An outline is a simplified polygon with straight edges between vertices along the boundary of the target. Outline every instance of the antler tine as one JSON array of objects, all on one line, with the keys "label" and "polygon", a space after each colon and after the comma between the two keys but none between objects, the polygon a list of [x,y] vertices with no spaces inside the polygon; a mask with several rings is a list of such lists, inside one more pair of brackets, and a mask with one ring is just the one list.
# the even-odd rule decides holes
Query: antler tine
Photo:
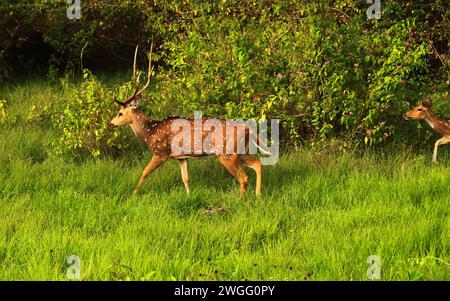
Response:
[{"label": "antler tine", "polygon": [[132,75],[133,81],[135,85],[136,88],[138,86],[138,82],[136,80],[136,66],[137,56],[139,45],[137,45],[135,49],[133,65],[133,73]]},{"label": "antler tine", "polygon": [[132,77],[135,88],[135,91],[131,97],[126,97],[126,99],[125,103],[129,103],[133,98],[135,98],[138,94],[139,87],[138,84],[139,75],[137,79],[136,76],[136,66],[137,56],[139,45],[137,45],[135,49],[134,59],[133,64],[133,70]]},{"label": "antler tine", "polygon": [[152,57],[153,41],[152,42],[150,48],[149,57],[148,72],[147,77],[147,81],[145,85],[136,95],[136,96],[141,94],[141,93],[147,89],[150,83],[153,71],[152,61]]}]

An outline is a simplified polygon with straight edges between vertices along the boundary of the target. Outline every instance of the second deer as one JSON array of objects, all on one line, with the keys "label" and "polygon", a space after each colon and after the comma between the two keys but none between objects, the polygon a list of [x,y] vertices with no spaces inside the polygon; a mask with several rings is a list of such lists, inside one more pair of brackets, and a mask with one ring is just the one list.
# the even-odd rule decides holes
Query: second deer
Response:
[{"label": "second deer", "polygon": [[429,124],[432,129],[442,136],[442,138],[438,139],[435,143],[433,155],[432,160],[433,164],[437,162],[437,155],[439,146],[446,144],[450,142],[450,120],[437,117],[433,115],[432,110],[432,105],[431,100],[432,99],[428,98],[423,101],[422,105],[417,106],[412,109],[404,114],[404,118],[407,120],[413,119],[416,120],[425,120]]}]

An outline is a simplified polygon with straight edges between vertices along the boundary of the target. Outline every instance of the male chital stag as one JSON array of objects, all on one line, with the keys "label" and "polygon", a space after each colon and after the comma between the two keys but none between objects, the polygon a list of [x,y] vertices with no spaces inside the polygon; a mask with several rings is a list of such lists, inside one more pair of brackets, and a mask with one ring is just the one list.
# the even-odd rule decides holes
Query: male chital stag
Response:
[{"label": "male chital stag", "polygon": [[432,113],[432,107],[431,100],[432,99],[428,98],[423,101],[422,105],[417,106],[412,109],[404,114],[404,118],[407,120],[413,119],[416,120],[425,120],[429,124],[431,128],[443,137],[439,139],[435,142],[435,145],[432,160],[433,164],[437,162],[437,154],[439,146],[450,142],[450,120],[436,117]]},{"label": "male chital stag", "polygon": [[[173,117],[158,121],[149,119],[140,109],[142,92],[148,88],[153,72],[151,61],[152,47],[150,48],[147,81],[143,88],[139,89],[138,80],[136,76],[136,59],[138,47],[136,47],[134,58],[132,79],[135,87],[134,93],[123,102],[115,100],[120,106],[119,114],[110,122],[109,127],[113,128],[125,125],[129,125],[139,140],[143,141],[148,147],[152,155],[151,162],[146,166],[136,187],[134,193],[138,191],[146,177],[169,159],[175,159],[179,161],[182,179],[187,193],[189,193],[188,165],[187,158],[192,157],[201,157],[215,155],[225,167],[239,182],[241,195],[243,195],[248,184],[248,177],[242,166],[243,165],[250,167],[256,172],[256,195],[261,195],[261,186],[262,168],[260,160],[250,155],[237,152],[237,133],[243,129],[246,150],[251,140],[256,143],[256,147],[263,152],[268,153],[267,148],[259,146],[260,138],[245,124],[238,125],[242,128],[226,128],[226,119],[214,119],[223,130],[220,141],[204,139],[215,130],[214,126],[206,126],[207,118],[198,119],[201,124],[201,135],[194,134],[194,119],[181,119],[189,127],[187,141],[181,141],[181,147],[185,143],[189,146],[189,151],[172,150],[172,141],[184,128],[175,126],[178,130],[173,131],[174,123],[180,121],[180,117]],[[225,139],[231,130],[234,137],[232,151],[225,149]],[[199,142],[204,147],[194,149]],[[210,141],[210,145],[204,145],[205,141]],[[205,151],[206,147],[210,151]]]}]

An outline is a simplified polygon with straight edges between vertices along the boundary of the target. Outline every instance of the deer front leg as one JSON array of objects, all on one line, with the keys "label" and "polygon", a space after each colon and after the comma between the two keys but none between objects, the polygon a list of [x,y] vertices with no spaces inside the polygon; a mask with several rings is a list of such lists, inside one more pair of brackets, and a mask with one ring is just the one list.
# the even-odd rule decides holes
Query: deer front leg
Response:
[{"label": "deer front leg", "polygon": [[437,163],[437,154],[439,146],[445,144],[449,143],[449,142],[448,138],[444,137],[443,137],[439,139],[435,142],[435,146],[434,149],[432,162],[435,163]]},{"label": "deer front leg", "polygon": [[179,161],[181,172],[182,178],[187,194],[191,193],[190,192],[189,185],[188,168],[188,164],[187,159],[180,159]]},{"label": "deer front leg", "polygon": [[148,175],[155,170],[163,163],[167,160],[167,157],[165,157],[157,155],[153,155],[151,162],[147,165],[143,172],[141,177],[134,191],[132,192],[135,194],[137,193],[143,182]]}]

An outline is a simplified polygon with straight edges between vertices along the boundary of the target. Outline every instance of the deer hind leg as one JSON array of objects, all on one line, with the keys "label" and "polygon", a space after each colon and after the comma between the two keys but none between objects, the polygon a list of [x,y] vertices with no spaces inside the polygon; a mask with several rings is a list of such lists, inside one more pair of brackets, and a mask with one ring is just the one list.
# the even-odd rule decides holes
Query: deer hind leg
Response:
[{"label": "deer hind leg", "polygon": [[147,176],[156,169],[167,160],[167,157],[163,156],[156,155],[154,154],[151,161],[146,167],[143,172],[141,177],[133,193],[137,193],[142,184]]},{"label": "deer hind leg", "polygon": [[450,142],[448,138],[444,137],[443,137],[439,139],[435,142],[435,146],[434,149],[432,162],[435,163],[437,162],[437,155],[438,149],[440,145],[446,144]]},{"label": "deer hind leg", "polygon": [[188,164],[187,159],[180,159],[179,162],[180,167],[181,171],[182,178],[187,194],[191,193],[190,192],[189,185],[188,168]]},{"label": "deer hind leg", "polygon": [[244,194],[248,184],[248,177],[238,160],[237,155],[220,155],[222,156],[218,156],[219,161],[223,164],[228,171],[239,181],[240,185],[240,192],[241,196]]},{"label": "deer hind leg", "polygon": [[262,174],[262,170],[261,161],[257,158],[253,157],[250,155],[245,154],[239,156],[239,160],[245,165],[253,169],[256,173],[256,186],[255,190],[257,196],[261,195],[261,188]]}]

